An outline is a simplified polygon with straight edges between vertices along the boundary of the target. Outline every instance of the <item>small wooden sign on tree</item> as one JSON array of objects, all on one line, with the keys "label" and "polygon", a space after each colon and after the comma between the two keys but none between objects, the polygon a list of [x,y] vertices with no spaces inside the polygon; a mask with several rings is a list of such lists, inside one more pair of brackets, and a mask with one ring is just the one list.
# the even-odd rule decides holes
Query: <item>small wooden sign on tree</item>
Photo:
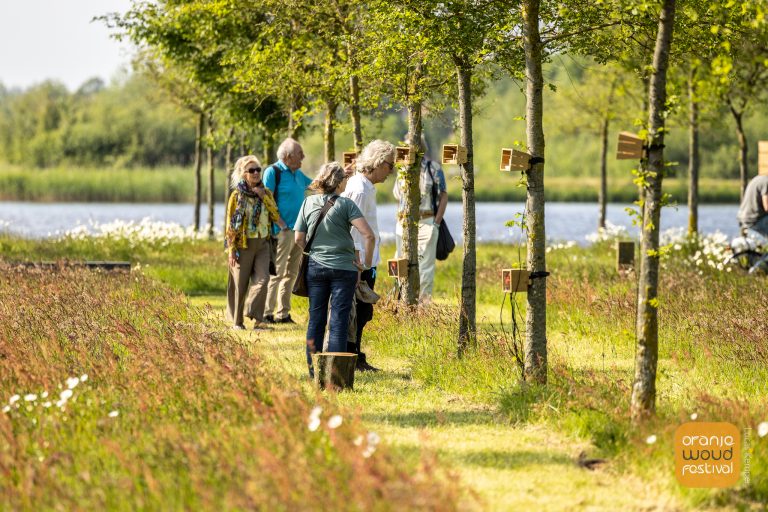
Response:
[{"label": "small wooden sign on tree", "polygon": [[404,278],[407,277],[408,260],[404,258],[398,259],[391,259],[387,261],[388,275],[392,277]]},{"label": "small wooden sign on tree", "polygon": [[344,152],[342,153],[342,157],[343,165],[345,166],[352,163],[356,160],[357,156],[357,152]]},{"label": "small wooden sign on tree", "polygon": [[617,257],[617,270],[621,272],[633,269],[635,264],[635,242],[631,241],[617,241],[615,245]]},{"label": "small wooden sign on tree", "polygon": [[410,147],[396,147],[395,164],[410,165],[415,162],[415,156],[412,151]]}]

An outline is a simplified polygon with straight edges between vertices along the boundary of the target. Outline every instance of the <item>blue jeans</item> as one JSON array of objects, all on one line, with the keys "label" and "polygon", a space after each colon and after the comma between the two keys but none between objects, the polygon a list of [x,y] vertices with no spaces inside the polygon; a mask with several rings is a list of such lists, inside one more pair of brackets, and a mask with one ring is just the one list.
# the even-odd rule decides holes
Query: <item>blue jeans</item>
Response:
[{"label": "blue jeans", "polygon": [[319,353],[323,351],[323,344],[330,300],[331,312],[330,319],[328,352],[345,352],[347,345],[347,333],[352,302],[357,281],[357,271],[335,269],[323,266],[310,258],[307,273],[307,284],[309,303],[309,318],[306,339],[306,353],[310,376],[314,375],[311,357],[313,353]]}]

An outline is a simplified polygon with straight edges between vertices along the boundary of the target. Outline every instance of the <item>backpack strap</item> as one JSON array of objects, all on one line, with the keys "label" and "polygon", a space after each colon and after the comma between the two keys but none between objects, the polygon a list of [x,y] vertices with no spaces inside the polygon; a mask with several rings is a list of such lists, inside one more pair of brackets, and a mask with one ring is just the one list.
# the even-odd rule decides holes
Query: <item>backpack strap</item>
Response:
[{"label": "backpack strap", "polygon": [[321,222],[326,214],[334,205],[336,200],[340,196],[334,195],[329,198],[324,205],[316,222],[313,231],[306,244],[304,250],[304,252],[308,253],[314,240],[316,234]]},{"label": "backpack strap", "polygon": [[433,213],[436,214],[438,209],[438,203],[437,199],[438,195],[438,186],[436,182],[434,173],[432,171],[431,164],[431,160],[427,160],[427,170],[432,180],[431,193],[432,205],[433,209]]}]

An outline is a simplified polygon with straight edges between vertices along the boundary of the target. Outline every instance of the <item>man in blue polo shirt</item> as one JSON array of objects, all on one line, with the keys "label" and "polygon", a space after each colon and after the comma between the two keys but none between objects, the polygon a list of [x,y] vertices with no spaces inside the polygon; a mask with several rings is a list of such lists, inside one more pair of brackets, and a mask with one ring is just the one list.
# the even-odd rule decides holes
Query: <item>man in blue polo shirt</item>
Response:
[{"label": "man in blue polo shirt", "polygon": [[294,241],[294,227],[305,195],[305,191],[312,180],[303,174],[300,169],[304,154],[301,146],[295,139],[287,138],[280,145],[277,151],[278,162],[274,163],[264,171],[263,177],[264,185],[272,191],[277,204],[280,216],[288,228],[278,232],[275,225],[278,242],[277,248],[276,275],[270,277],[265,309],[264,321],[275,323],[296,323],[290,316],[292,290],[301,260],[302,250]]}]

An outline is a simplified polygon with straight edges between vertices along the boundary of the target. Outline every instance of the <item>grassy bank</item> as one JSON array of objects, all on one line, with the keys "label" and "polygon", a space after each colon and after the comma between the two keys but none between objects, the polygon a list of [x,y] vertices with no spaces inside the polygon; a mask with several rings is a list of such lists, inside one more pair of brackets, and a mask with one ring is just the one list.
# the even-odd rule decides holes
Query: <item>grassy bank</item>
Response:
[{"label": "grassy bank", "polygon": [[[69,168],[34,170],[0,166],[0,200],[59,202],[194,202],[194,177],[192,169],[173,168],[143,169],[75,169]],[[476,171],[476,201],[525,201],[525,187],[519,186],[519,174],[494,171]],[[546,180],[547,201],[570,202],[596,202],[598,197],[599,179],[590,177],[565,177],[547,175]],[[737,180],[702,179],[700,185],[700,203],[739,203],[739,188]],[[608,186],[608,198],[610,202],[630,203],[637,198],[637,190],[630,175],[620,178],[610,178]],[[679,205],[687,203],[687,184],[684,178],[671,178],[665,181],[665,189]],[[461,185],[456,168],[447,168],[449,198],[454,201],[461,201]],[[214,198],[219,202],[223,200],[224,172],[220,169],[216,172]],[[391,186],[378,187],[378,201],[392,202]],[[203,199],[207,196],[207,177],[203,177]]]},{"label": "grassy bank", "polygon": [[[520,336],[513,336],[510,303],[499,291],[499,270],[524,260],[524,250],[502,245],[481,245],[478,249],[478,340],[464,359],[455,358],[456,304],[460,287],[461,255],[458,250],[438,266],[435,306],[407,313],[387,298],[379,305],[365,342],[374,361],[382,361],[389,374],[363,378],[356,393],[339,397],[340,402],[360,409],[367,424],[376,424],[394,434],[399,456],[416,457],[420,429],[439,441],[428,443],[488,497],[506,496],[512,505],[526,503],[537,482],[568,489],[563,480],[576,478],[582,487],[573,496],[600,484],[619,496],[624,478],[642,483],[624,489],[659,489],[692,508],[704,506],[755,507],[768,500],[768,437],[759,437],[755,426],[768,419],[768,347],[762,335],[766,330],[768,295],[764,280],[718,267],[722,258],[720,248],[708,242],[675,245],[663,262],[660,297],[660,347],[657,418],[638,429],[627,421],[634,361],[635,279],[615,273],[613,250],[607,242],[586,248],[555,246],[548,251],[548,291],[549,385],[542,389],[520,380]],[[128,259],[141,264],[143,273],[162,279],[189,294],[215,294],[214,298],[196,299],[201,303],[214,303],[213,315],[220,318],[226,271],[220,244],[214,242],[156,243],[133,248],[118,241],[68,240],[52,243],[6,239],[0,241],[3,258],[16,260],[57,258]],[[698,421],[729,421],[746,434],[751,428],[750,481],[726,490],[684,489],[674,481],[671,449],[675,428],[693,417]],[[269,343],[283,343],[275,361],[291,360],[288,373],[300,377],[302,324],[288,332],[279,331]],[[601,475],[612,480],[604,484],[569,473],[580,450],[607,460]],[[560,502],[556,508],[609,507],[606,494]],[[497,441],[499,449],[488,443],[466,444],[479,433]],[[523,327],[524,295],[517,294],[517,325]],[[554,432],[550,440],[562,450],[538,452],[534,447],[547,444],[548,432]],[[306,320],[306,299],[296,300],[296,318]],[[391,290],[392,280],[382,275],[376,287],[381,293]],[[617,501],[615,508],[636,508],[640,504]],[[518,465],[531,464],[533,473],[516,472]],[[532,468],[547,465],[550,478]],[[383,248],[384,258],[393,254],[393,247]],[[513,431],[520,444],[504,436]]]},{"label": "grassy bank", "polygon": [[204,309],[191,308],[184,296],[138,273],[98,273],[62,268],[55,272],[16,268],[0,263],[0,394],[4,407],[0,417],[0,509],[17,510],[245,510],[350,510],[457,509],[460,488],[436,467],[391,456],[353,415],[340,411],[323,397],[302,393],[297,382],[270,370],[253,347],[262,340],[253,336],[234,337],[222,322],[212,322]]}]

